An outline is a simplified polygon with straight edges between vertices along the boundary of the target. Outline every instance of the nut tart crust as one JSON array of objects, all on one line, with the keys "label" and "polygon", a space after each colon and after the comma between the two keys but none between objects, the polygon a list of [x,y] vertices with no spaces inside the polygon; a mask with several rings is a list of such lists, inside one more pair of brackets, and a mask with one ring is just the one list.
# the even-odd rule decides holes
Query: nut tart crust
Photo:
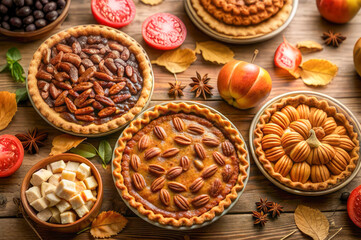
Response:
[{"label": "nut tart crust", "polygon": [[328,101],[304,95],[299,95],[292,97],[287,97],[282,99],[265,110],[264,114],[260,118],[254,133],[255,135],[254,143],[259,160],[263,165],[264,169],[274,178],[286,186],[296,189],[307,191],[318,191],[327,189],[339,184],[349,177],[355,168],[359,157],[359,144],[358,135],[353,129],[353,127],[344,114],[337,111],[334,106],[330,106]]},{"label": "nut tart crust", "polygon": [[191,105],[184,103],[170,103],[155,106],[154,110],[145,112],[143,116],[131,122],[128,128],[124,130],[123,136],[119,141],[119,147],[115,150],[114,169],[113,174],[116,179],[116,187],[120,189],[123,199],[140,213],[146,216],[151,220],[166,225],[179,226],[190,226],[208,221],[220,214],[237,198],[238,194],[244,187],[244,182],[247,176],[248,163],[246,159],[247,152],[244,147],[244,143],[229,121],[224,120],[221,116],[197,105]]},{"label": "nut tart crust", "polygon": [[[97,25],[83,25],[70,28],[53,35],[44,42],[40,46],[34,54],[29,66],[28,77],[28,92],[35,106],[44,117],[54,125],[67,131],[83,134],[96,134],[108,132],[121,126],[132,120],[143,108],[150,97],[153,82],[151,66],[148,58],[145,52],[139,44],[133,39],[121,31],[108,27]],[[107,108],[103,112],[96,115],[100,120],[98,122],[86,119],[82,116],[70,120],[61,116],[61,111],[67,111],[67,113],[75,113],[76,107],[81,108],[85,106],[74,106],[71,102],[81,94],[83,89],[77,92],[73,89],[79,84],[83,72],[92,68],[97,69],[90,73],[92,77],[86,79],[83,83],[85,87],[95,85],[95,81],[102,80],[95,75],[94,71],[101,72],[100,66],[90,61],[91,66],[84,67],[83,61],[78,66],[76,77],[79,81],[74,81],[71,75],[71,81],[57,78],[54,79],[55,75],[46,80],[49,82],[41,81],[46,85],[66,83],[71,84],[73,88],[72,97],[69,91],[68,97],[70,101],[61,104],[56,111],[45,101],[47,98],[41,95],[43,90],[39,90],[39,85],[40,79],[37,74],[45,68],[55,69],[55,73],[58,73],[64,69],[59,69],[59,63],[55,60],[60,51],[57,46],[61,44],[64,50],[63,57],[60,63],[64,62],[65,54],[68,52],[68,62],[72,62],[73,65],[67,64],[73,67],[77,65],[72,61],[80,56],[82,60],[85,58],[93,57],[93,50],[100,55],[99,65],[103,63],[102,69],[105,69],[104,64],[108,53],[115,48],[108,49],[110,42],[118,44],[123,50],[128,48],[127,57],[132,56],[135,63],[131,72],[132,76],[139,73],[138,79],[142,80],[137,93],[128,98],[132,103],[126,106],[123,111],[118,109],[122,102],[114,104],[117,100],[111,99],[109,105],[104,99],[103,104],[98,105],[97,111]],[[76,58],[69,59],[75,55],[74,46],[71,46],[66,40],[76,37],[78,41],[83,36],[92,37],[105,39],[106,42],[98,43],[85,42],[86,46],[90,46],[86,53],[83,45],[78,52]],[[90,119],[94,119],[94,110],[96,105],[90,103],[92,97],[88,97],[89,105],[84,109],[85,113],[90,112]],[[98,93],[93,86],[93,89],[89,90],[95,99],[104,97],[104,93]],[[122,78],[119,78],[119,82],[115,81],[109,84],[115,85],[120,82],[120,88],[128,89],[128,85],[124,85],[121,81],[128,82]],[[95,44],[98,46],[104,45],[108,48],[107,52],[102,54],[101,49],[92,48]],[[48,51],[51,56],[50,64],[45,61]],[[107,74],[100,73],[101,77],[113,76],[108,70]],[[54,58],[52,50],[55,45],[58,54]],[[65,88],[61,89],[62,86],[55,86],[64,93],[69,90]],[[57,65],[50,65],[53,58]],[[124,77],[130,77],[123,72]],[[98,81],[104,84],[108,84],[104,81]],[[109,89],[103,88],[107,91],[112,88],[108,86]],[[72,105],[75,109],[70,109]],[[45,63],[49,65],[44,67]],[[83,68],[81,72],[79,67]],[[112,91],[118,91],[113,88]],[[117,53],[121,53],[121,49]],[[107,82],[114,81],[112,79]],[[62,73],[66,76],[68,74]],[[110,93],[108,98],[110,100]]]}]

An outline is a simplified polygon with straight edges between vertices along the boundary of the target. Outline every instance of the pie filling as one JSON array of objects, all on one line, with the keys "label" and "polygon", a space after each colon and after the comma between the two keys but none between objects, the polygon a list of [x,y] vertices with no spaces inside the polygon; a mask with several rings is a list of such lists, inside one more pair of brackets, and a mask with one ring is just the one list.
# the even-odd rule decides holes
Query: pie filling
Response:
[{"label": "pie filling", "polygon": [[84,126],[93,123],[99,125],[121,116],[129,111],[138,101],[143,85],[143,79],[139,71],[138,62],[135,56],[127,47],[116,41],[95,35],[84,35],[77,37],[71,36],[59,42],[52,47],[44,50],[43,57],[36,76],[38,88],[41,96],[46,103],[65,120],[79,124]]},{"label": "pie filling", "polygon": [[178,113],[161,116],[155,119],[134,135],[127,143],[123,153],[122,162],[122,174],[124,178],[124,183],[131,195],[147,209],[167,217],[178,219],[199,216],[208,211],[215,206],[228,195],[237,182],[239,171],[239,160],[233,144],[229,139],[229,134],[213,123],[204,118],[191,114]]}]

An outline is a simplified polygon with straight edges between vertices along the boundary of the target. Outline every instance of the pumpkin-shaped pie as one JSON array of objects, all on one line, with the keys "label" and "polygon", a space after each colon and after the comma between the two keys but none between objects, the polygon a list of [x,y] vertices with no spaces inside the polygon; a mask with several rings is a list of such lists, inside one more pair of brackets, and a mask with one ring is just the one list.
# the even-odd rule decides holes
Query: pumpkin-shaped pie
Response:
[{"label": "pumpkin-shaped pie", "polygon": [[114,169],[113,174],[116,180],[116,187],[120,189],[123,199],[140,213],[146,216],[151,220],[162,224],[176,226],[190,226],[208,221],[220,214],[236,199],[239,193],[244,187],[244,181],[247,177],[248,163],[244,143],[229,121],[223,119],[220,115],[212,113],[209,109],[184,103],[167,103],[169,104],[155,106],[154,110],[145,112],[143,116],[133,121],[128,128],[124,130],[123,136],[119,141],[119,147],[115,150]]},{"label": "pumpkin-shaped pie", "polygon": [[344,114],[339,112],[325,100],[319,100],[316,98],[303,95],[299,95],[294,97],[287,97],[267,108],[262,116],[255,130],[255,138],[254,142],[259,160],[263,165],[264,169],[273,177],[282,183],[289,187],[302,190],[314,191],[326,189],[338,184],[350,176],[355,167],[359,157],[359,147],[358,134],[353,130],[353,126],[347,119]]}]

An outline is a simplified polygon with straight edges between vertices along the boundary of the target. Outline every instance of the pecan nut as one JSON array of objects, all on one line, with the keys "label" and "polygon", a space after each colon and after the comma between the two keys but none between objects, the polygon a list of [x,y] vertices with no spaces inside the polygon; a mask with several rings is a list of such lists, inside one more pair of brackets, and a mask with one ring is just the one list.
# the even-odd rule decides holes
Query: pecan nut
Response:
[{"label": "pecan nut", "polygon": [[192,139],[186,136],[183,135],[179,135],[174,137],[174,141],[178,144],[183,145],[190,145],[192,143]]},{"label": "pecan nut", "polygon": [[60,94],[59,95],[56,99],[54,103],[55,106],[59,106],[64,104],[65,102],[65,98],[67,97],[68,93],[68,91],[66,90],[64,91]]},{"label": "pecan nut", "polygon": [[165,206],[169,206],[170,202],[170,196],[169,192],[165,189],[161,189],[159,195],[161,201]]},{"label": "pecan nut", "polygon": [[90,115],[75,115],[76,119],[82,121],[88,122],[92,122],[94,121],[94,117]]},{"label": "pecan nut", "polygon": [[113,106],[115,106],[114,102],[109,98],[101,95],[96,95],[95,98],[97,101],[104,105]]},{"label": "pecan nut", "polygon": [[109,94],[111,95],[115,95],[117,94],[125,87],[126,83],[124,82],[120,82],[112,86],[109,90]]},{"label": "pecan nut", "polygon": [[195,166],[199,171],[203,169],[204,167],[204,166],[203,162],[199,160],[195,160],[194,163]]},{"label": "pecan nut", "polygon": [[222,184],[220,180],[219,179],[215,179],[213,183],[211,185],[209,189],[209,195],[215,198],[216,197],[219,195],[222,189]]},{"label": "pecan nut", "polygon": [[177,167],[174,167],[168,170],[167,174],[166,172],[167,179],[173,179],[177,177],[183,172],[183,168],[179,166],[175,166]]},{"label": "pecan nut", "polygon": [[76,113],[74,112],[78,109],[77,108],[73,102],[67,97],[65,99],[65,103],[68,109],[71,113]]},{"label": "pecan nut", "polygon": [[182,158],[181,156],[180,163],[181,168],[182,166],[183,171],[187,171],[188,170],[190,166],[190,162],[191,162],[189,158],[187,156],[183,156]]},{"label": "pecan nut", "polygon": [[178,154],[180,150],[177,148],[170,148],[166,150],[162,153],[162,155],[161,156],[165,158],[169,158],[174,156]]},{"label": "pecan nut", "polygon": [[215,147],[219,146],[220,142],[218,139],[213,138],[209,137],[206,137],[202,139],[202,143],[207,146],[210,147]]},{"label": "pecan nut", "polygon": [[190,184],[189,189],[192,193],[196,193],[197,192],[202,188],[204,184],[204,180],[200,177],[196,179],[191,183],[191,186]]},{"label": "pecan nut", "polygon": [[89,89],[93,87],[93,83],[89,82],[81,82],[72,88],[74,89],[72,90],[77,91],[83,91]]},{"label": "pecan nut", "polygon": [[71,53],[65,53],[63,56],[61,61],[67,62],[71,63],[77,67],[79,67],[81,63],[81,58],[77,54]]},{"label": "pecan nut", "polygon": [[94,108],[90,106],[82,108],[76,110],[75,113],[77,115],[87,115],[94,112]]},{"label": "pecan nut", "polygon": [[112,99],[114,103],[120,103],[130,98],[131,96],[131,94],[122,94],[124,95],[120,95],[112,96]]},{"label": "pecan nut", "polygon": [[184,127],[185,128],[183,120],[178,117],[174,117],[176,118],[173,118],[173,124],[175,128],[178,132],[180,132],[184,131]]},{"label": "pecan nut", "polygon": [[226,183],[228,183],[230,179],[231,178],[233,173],[232,168],[231,166],[227,164],[226,166],[225,164],[225,166],[222,173],[223,181]]},{"label": "pecan nut", "polygon": [[184,196],[180,195],[175,195],[173,199],[174,199],[174,202],[176,206],[180,209],[184,211],[186,211],[190,209],[190,206],[188,201]]},{"label": "pecan nut", "polygon": [[165,173],[166,171],[162,166],[155,164],[149,164],[148,169],[149,172],[155,175],[161,175]]},{"label": "pecan nut", "polygon": [[207,194],[203,194],[201,195],[200,195],[194,198],[191,202],[193,206],[197,208],[201,207],[205,205],[209,202],[210,198]]},{"label": "pecan nut", "polygon": [[145,151],[144,157],[147,161],[148,160],[159,155],[161,153],[161,149],[156,147],[153,147]]},{"label": "pecan nut", "polygon": [[141,190],[144,189],[145,185],[145,181],[142,175],[138,173],[134,173],[132,177],[132,182],[134,186],[137,190]]},{"label": "pecan nut", "polygon": [[151,190],[152,192],[156,192],[160,190],[164,187],[165,183],[165,179],[163,175],[162,177],[160,177],[154,180],[151,185]]},{"label": "pecan nut", "polygon": [[228,141],[226,141],[222,143],[222,150],[225,156],[231,156],[234,152],[234,148],[232,143]]},{"label": "pecan nut", "polygon": [[196,154],[197,152],[197,156],[202,160],[205,159],[206,155],[205,149],[204,148],[200,143],[196,143],[195,145],[194,143],[194,147]]},{"label": "pecan nut", "polygon": [[178,182],[168,182],[168,188],[175,192],[182,192],[187,191],[187,190],[186,186]]},{"label": "pecan nut", "polygon": [[208,178],[212,176],[216,173],[218,169],[217,165],[213,164],[211,165],[204,169],[204,170],[201,175],[204,178]]},{"label": "pecan nut", "polygon": [[134,153],[131,157],[130,164],[132,168],[134,171],[138,171],[139,167],[141,163],[139,156],[135,154]]},{"label": "pecan nut", "polygon": [[153,129],[154,134],[160,139],[163,140],[165,139],[167,135],[165,131],[162,127],[158,126],[155,126]]},{"label": "pecan nut", "polygon": [[141,152],[142,151],[146,149],[150,146],[150,137],[147,135],[143,135],[140,139],[138,143],[138,148]]},{"label": "pecan nut", "polygon": [[190,124],[187,129],[188,132],[194,135],[200,135],[204,134],[205,131],[204,128],[198,125],[192,124]]},{"label": "pecan nut", "polygon": [[216,151],[212,154],[214,161],[215,159],[215,162],[221,166],[225,165],[225,159],[223,155],[217,151]]},{"label": "pecan nut", "polygon": [[98,112],[98,116],[102,118],[108,117],[115,113],[116,112],[116,108],[114,107],[106,107],[108,108],[103,108],[102,110]]}]

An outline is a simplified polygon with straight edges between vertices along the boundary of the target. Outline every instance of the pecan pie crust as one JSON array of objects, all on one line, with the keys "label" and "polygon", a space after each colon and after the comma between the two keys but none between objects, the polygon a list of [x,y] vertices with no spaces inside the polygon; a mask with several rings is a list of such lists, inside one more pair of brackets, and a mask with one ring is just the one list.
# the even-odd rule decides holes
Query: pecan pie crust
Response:
[{"label": "pecan pie crust", "polygon": [[176,226],[190,226],[194,224],[199,224],[212,219],[224,211],[237,196],[244,187],[244,182],[247,177],[246,171],[248,167],[244,145],[236,130],[232,127],[230,122],[224,120],[217,114],[211,112],[207,109],[194,105],[189,105],[185,103],[170,103],[163,106],[156,106],[153,111],[146,112],[143,117],[132,122],[128,128],[123,132],[123,136],[119,141],[119,147],[115,150],[114,169],[113,174],[116,179],[116,186],[121,190],[123,199],[151,220],[162,224]]},{"label": "pecan pie crust", "polygon": [[[146,104],[150,96],[153,82],[152,78],[151,67],[149,60],[141,46],[133,39],[121,31],[107,27],[98,25],[84,25],[82,26],[76,26],[60,32],[52,36],[43,43],[41,45],[34,54],[33,58],[30,63],[28,74],[28,92],[35,106],[45,118],[59,128],[76,133],[87,134],[95,134],[107,132],[117,128],[125,124],[134,118],[143,108]],[[131,54],[133,54],[138,63],[138,70],[143,80],[143,85],[137,101],[127,112],[120,116],[109,120],[103,123],[99,124],[92,123],[84,125],[79,124],[75,122],[68,121],[61,117],[59,113],[49,106],[43,99],[37,85],[38,81],[36,76],[38,72],[39,67],[42,62],[44,52],[51,48],[65,39],[70,37],[91,36],[89,35],[99,36],[119,43],[128,48]]]}]

